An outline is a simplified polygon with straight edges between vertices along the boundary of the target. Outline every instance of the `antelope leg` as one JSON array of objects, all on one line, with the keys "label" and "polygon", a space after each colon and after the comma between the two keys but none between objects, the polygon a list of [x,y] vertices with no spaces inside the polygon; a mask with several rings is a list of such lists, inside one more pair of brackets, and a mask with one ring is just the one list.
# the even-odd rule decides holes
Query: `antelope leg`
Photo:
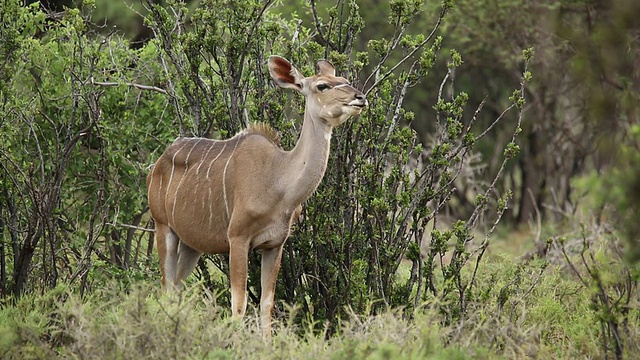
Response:
[{"label": "antelope leg", "polygon": [[280,267],[283,245],[277,247],[272,249],[264,249],[262,252],[261,277],[261,298],[260,302],[261,324],[263,338],[268,339],[271,337],[272,327],[272,314],[274,303],[275,287]]},{"label": "antelope leg", "polygon": [[177,273],[175,281],[175,285],[178,289],[183,287],[183,281],[193,270],[197,264],[198,260],[200,257],[201,253],[187,245],[182,241],[180,241],[178,248]]}]

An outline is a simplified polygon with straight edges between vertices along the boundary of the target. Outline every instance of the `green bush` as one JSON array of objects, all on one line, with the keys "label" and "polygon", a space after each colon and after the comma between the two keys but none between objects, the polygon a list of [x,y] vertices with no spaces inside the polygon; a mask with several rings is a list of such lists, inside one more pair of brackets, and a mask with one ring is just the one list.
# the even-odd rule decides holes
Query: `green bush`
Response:
[{"label": "green bush", "polygon": [[[366,90],[371,106],[357,119],[336,129],[327,173],[316,194],[305,204],[304,221],[296,226],[285,250],[277,297],[289,304],[302,304],[304,316],[336,325],[348,306],[357,313],[376,313],[398,305],[409,310],[444,291],[449,312],[462,316],[474,278],[460,275],[474,252],[481,258],[491,234],[506,207],[509,195],[495,195],[493,190],[507,161],[519,150],[515,142],[523,114],[513,114],[513,134],[494,182],[480,188],[475,207],[468,219],[451,224],[452,232],[425,234],[426,228],[448,205],[462,167],[473,154],[475,143],[490,130],[472,126],[481,104],[470,123],[465,118],[468,96],[465,92],[437,95],[435,137],[423,145],[409,126],[416,115],[405,109],[405,96],[440,61],[448,65],[441,87],[454,86],[453,71],[463,63],[461,55],[452,49],[445,58],[441,53],[442,38],[436,34],[451,5],[445,1],[429,35],[411,35],[405,32],[421,11],[420,4],[408,1],[393,2],[389,8],[388,25],[395,29],[391,36],[366,40],[366,47],[360,49],[356,41],[364,26],[357,3],[351,1],[324,8],[314,19],[318,33],[301,24],[293,13],[285,16],[268,2],[207,0],[192,10],[181,2],[149,3],[146,23],[157,36],[136,51],[116,32],[103,33],[91,22],[93,3],[88,1],[53,18],[37,6],[21,7],[18,1],[4,2],[3,9],[16,15],[3,28],[9,38],[4,44],[6,77],[7,96],[3,96],[2,113],[0,190],[3,242],[2,293],[16,296],[66,283],[79,286],[81,295],[101,287],[112,277],[121,278],[125,289],[138,279],[151,278],[152,238],[137,230],[149,227],[144,184],[146,169],[175,136],[186,135],[227,138],[252,121],[265,121],[281,132],[285,149],[294,146],[302,104],[299,98],[275,89],[263,64],[269,54],[281,54],[291,59],[304,73],[311,73],[316,59],[327,57],[345,77]],[[443,281],[433,282],[433,258],[447,249],[449,239],[456,242],[453,261],[443,271]],[[477,250],[468,248],[480,218],[486,216],[494,222]],[[410,276],[398,284],[395,275],[405,256],[412,262]],[[219,293],[225,283],[211,280],[206,264],[201,262],[199,275]],[[523,90],[517,90],[508,109],[516,112],[524,104]],[[258,267],[252,266],[249,283],[253,292],[259,287]],[[225,270],[226,258],[213,257],[212,263]],[[319,11],[313,2],[309,11]]]}]

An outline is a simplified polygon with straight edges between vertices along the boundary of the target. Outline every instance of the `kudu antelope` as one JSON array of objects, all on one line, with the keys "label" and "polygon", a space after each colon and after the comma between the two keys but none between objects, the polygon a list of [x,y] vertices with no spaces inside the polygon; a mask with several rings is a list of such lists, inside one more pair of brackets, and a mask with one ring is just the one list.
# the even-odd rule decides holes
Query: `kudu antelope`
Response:
[{"label": "kudu antelope", "polygon": [[305,77],[283,57],[271,56],[268,60],[268,69],[275,83],[282,87],[296,90],[305,96],[306,100],[303,125],[299,139],[293,150],[283,151],[274,140],[273,132],[265,125],[255,125],[227,140],[212,140],[201,138],[178,138],[170,145],[156,162],[147,178],[149,206],[156,225],[156,239],[161,265],[163,287],[168,290],[180,288],[182,282],[192,271],[202,253],[229,253],[232,314],[242,318],[247,307],[246,292],[248,265],[248,252],[253,249],[262,249],[260,319],[263,335],[270,338],[275,286],[280,265],[283,245],[289,235],[292,222],[298,218],[302,204],[316,189],[326,171],[332,128],[361,113],[368,103],[362,92],[352,87],[345,78],[336,76],[334,67],[327,61],[318,61],[318,75]]}]

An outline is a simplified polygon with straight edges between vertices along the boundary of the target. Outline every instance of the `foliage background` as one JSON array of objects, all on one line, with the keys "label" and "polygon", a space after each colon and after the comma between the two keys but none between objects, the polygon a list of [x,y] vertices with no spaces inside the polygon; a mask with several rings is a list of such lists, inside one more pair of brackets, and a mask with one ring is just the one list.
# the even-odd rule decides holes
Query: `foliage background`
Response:
[{"label": "foliage background", "polygon": [[[592,356],[621,358],[638,350],[637,243],[639,132],[638,94],[640,25],[636,1],[560,0],[434,1],[252,1],[142,2],[131,4],[101,1],[25,3],[13,0],[0,4],[0,287],[5,336],[0,351],[12,357],[98,353],[124,341],[116,333],[94,346],[85,329],[98,326],[84,320],[93,310],[103,318],[132,317],[140,321],[126,330],[167,328],[166,320],[179,327],[183,314],[141,284],[156,288],[158,273],[144,186],[146,169],[176,136],[230,137],[252,121],[266,121],[281,132],[285,149],[296,142],[303,106],[301,99],[272,85],[264,63],[269,54],[284,55],[306,74],[313,73],[316,60],[327,57],[345,77],[366,91],[371,106],[358,118],[335,130],[328,172],[316,194],[306,203],[303,218],[287,243],[278,286],[276,317],[282,322],[281,333],[295,357],[325,338],[338,357],[440,354],[444,356]],[[200,261],[185,308],[205,318],[224,318],[229,299],[225,256],[209,256]],[[209,356],[217,347],[237,349],[219,353],[242,357],[233,340],[193,350],[193,356]],[[377,341],[382,324],[409,329],[396,339]],[[110,297],[129,305],[112,312],[91,307]],[[234,327],[224,320],[204,336],[225,338]],[[257,267],[253,266],[248,290],[255,306],[259,289]],[[124,345],[122,354],[154,355],[142,341],[135,351]],[[406,345],[417,338],[437,345],[416,348]],[[196,303],[204,295],[211,309]],[[191,347],[176,333],[180,346]]]}]

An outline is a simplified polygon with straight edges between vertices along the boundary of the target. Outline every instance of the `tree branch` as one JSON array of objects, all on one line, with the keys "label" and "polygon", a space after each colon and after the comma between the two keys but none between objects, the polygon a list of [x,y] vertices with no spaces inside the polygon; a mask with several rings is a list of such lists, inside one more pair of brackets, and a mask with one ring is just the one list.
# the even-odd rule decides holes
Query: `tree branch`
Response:
[{"label": "tree branch", "polygon": [[128,82],[124,83],[112,82],[101,82],[95,81],[93,77],[92,77],[90,81],[92,85],[95,85],[107,87],[124,85],[133,87],[142,90],[149,90],[159,92],[163,94],[167,94],[167,91],[161,88],[154,86],[147,85],[143,85],[135,83]]}]

